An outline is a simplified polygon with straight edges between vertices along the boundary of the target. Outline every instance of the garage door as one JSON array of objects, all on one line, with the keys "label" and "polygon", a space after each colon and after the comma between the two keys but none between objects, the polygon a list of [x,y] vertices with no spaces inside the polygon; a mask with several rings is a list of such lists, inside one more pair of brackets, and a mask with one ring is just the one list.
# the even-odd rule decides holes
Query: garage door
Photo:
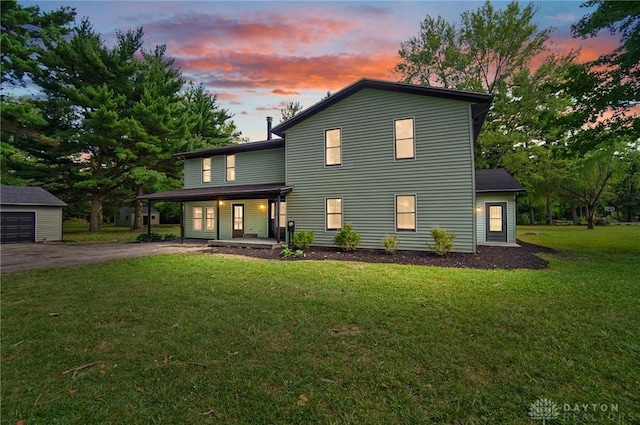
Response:
[{"label": "garage door", "polygon": [[1,226],[0,242],[4,243],[35,242],[35,212],[1,212]]}]

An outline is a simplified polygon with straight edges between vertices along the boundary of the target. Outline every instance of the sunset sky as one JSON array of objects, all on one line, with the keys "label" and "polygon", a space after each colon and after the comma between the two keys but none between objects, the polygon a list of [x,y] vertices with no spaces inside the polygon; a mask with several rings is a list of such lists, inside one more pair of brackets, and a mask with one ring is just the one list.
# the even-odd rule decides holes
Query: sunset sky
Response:
[{"label": "sunset sky", "polygon": [[[397,62],[400,43],[417,34],[425,15],[441,16],[451,22],[457,21],[462,11],[478,9],[484,3],[475,1],[367,2],[277,2],[155,1],[21,1],[23,5],[38,4],[44,12],[67,5],[76,8],[78,21],[86,16],[110,46],[114,42],[116,31],[144,26],[145,49],[151,49],[158,44],[166,44],[169,56],[174,57],[186,79],[204,83],[209,90],[218,95],[218,104],[230,111],[239,130],[252,141],[264,140],[266,136],[265,116],[274,116],[274,125],[280,121],[280,107],[283,102],[298,101],[306,108],[317,102],[329,91],[334,92],[363,77],[394,80],[399,78],[390,71]],[[554,27],[552,50],[560,52],[582,47],[581,60],[592,59],[616,46],[618,39],[605,34],[595,39],[572,39],[569,26],[590,11],[580,7],[581,1],[534,1],[539,8],[536,19],[541,28]],[[496,0],[493,4],[501,9],[508,3]]]}]

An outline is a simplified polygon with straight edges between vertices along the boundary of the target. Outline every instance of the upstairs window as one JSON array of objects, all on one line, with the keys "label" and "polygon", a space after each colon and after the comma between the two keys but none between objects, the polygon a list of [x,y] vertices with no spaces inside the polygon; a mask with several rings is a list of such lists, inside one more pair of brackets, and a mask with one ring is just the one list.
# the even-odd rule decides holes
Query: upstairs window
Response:
[{"label": "upstairs window", "polygon": [[394,133],[395,155],[395,160],[408,159],[415,159],[414,118],[406,118],[404,119],[398,119],[394,121]]},{"label": "upstairs window", "polygon": [[395,205],[396,213],[396,231],[416,231],[416,195],[396,195],[395,199],[396,207]]},{"label": "upstairs window", "polygon": [[341,165],[341,129],[332,129],[330,130],[325,130],[325,165],[330,166],[337,165]]},{"label": "upstairs window", "polygon": [[342,226],[342,198],[326,198],[326,230],[339,230]]},{"label": "upstairs window", "polygon": [[209,157],[207,158],[202,158],[202,182],[205,183],[211,182],[211,158]]},{"label": "upstairs window", "polygon": [[231,154],[226,156],[226,182],[235,181],[235,171],[236,165],[235,158],[235,154]]}]

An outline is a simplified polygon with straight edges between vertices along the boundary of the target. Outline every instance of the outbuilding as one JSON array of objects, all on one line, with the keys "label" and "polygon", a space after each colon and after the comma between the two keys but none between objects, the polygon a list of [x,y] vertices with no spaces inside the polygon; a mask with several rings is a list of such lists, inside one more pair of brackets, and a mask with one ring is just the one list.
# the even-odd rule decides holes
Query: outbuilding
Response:
[{"label": "outbuilding", "polygon": [[[125,206],[120,209],[120,216],[117,222],[119,226],[133,226],[135,223],[135,211],[134,207]],[[154,208],[151,208],[151,225],[156,226],[160,226],[160,212]],[[144,207],[142,212],[143,222],[145,226],[149,224],[149,211],[147,207]]]},{"label": "outbuilding", "polygon": [[0,208],[1,222],[0,243],[8,243],[58,241],[62,239],[62,208],[66,206],[65,202],[40,187],[26,187],[1,185],[0,190]]}]

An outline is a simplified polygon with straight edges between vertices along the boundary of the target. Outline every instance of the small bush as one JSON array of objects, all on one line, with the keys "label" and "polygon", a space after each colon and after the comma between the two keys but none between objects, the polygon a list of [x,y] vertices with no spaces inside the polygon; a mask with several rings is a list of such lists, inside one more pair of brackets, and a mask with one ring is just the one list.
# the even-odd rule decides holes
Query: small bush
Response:
[{"label": "small bush", "polygon": [[310,230],[306,230],[302,229],[294,233],[293,238],[293,245],[298,248],[303,250],[308,249],[315,239],[315,235],[314,231]]},{"label": "small bush", "polygon": [[385,251],[385,253],[390,254],[395,254],[399,247],[399,243],[397,235],[387,235],[381,241]]},{"label": "small bush", "polygon": [[334,239],[334,243],[339,246],[345,251],[354,251],[359,244],[361,239],[359,234],[354,230],[352,224],[345,224],[335,236]]},{"label": "small bush", "polygon": [[454,245],[455,233],[449,232],[447,230],[438,228],[432,228],[430,232],[432,237],[434,241],[434,245],[426,244],[432,251],[441,256],[449,253],[453,249]]},{"label": "small bush", "polygon": [[172,233],[166,233],[165,235],[164,233],[163,240],[166,241],[174,241],[180,238],[176,235]]},{"label": "small bush", "polygon": [[304,251],[300,249],[294,250],[288,247],[286,247],[281,250],[280,255],[284,258],[285,258],[296,257],[294,258],[304,257]]},{"label": "small bush", "polygon": [[150,238],[149,240],[149,235],[146,233],[139,234],[136,239],[136,242],[153,242],[160,241],[164,240],[162,235],[158,233],[153,232],[150,234]]}]

